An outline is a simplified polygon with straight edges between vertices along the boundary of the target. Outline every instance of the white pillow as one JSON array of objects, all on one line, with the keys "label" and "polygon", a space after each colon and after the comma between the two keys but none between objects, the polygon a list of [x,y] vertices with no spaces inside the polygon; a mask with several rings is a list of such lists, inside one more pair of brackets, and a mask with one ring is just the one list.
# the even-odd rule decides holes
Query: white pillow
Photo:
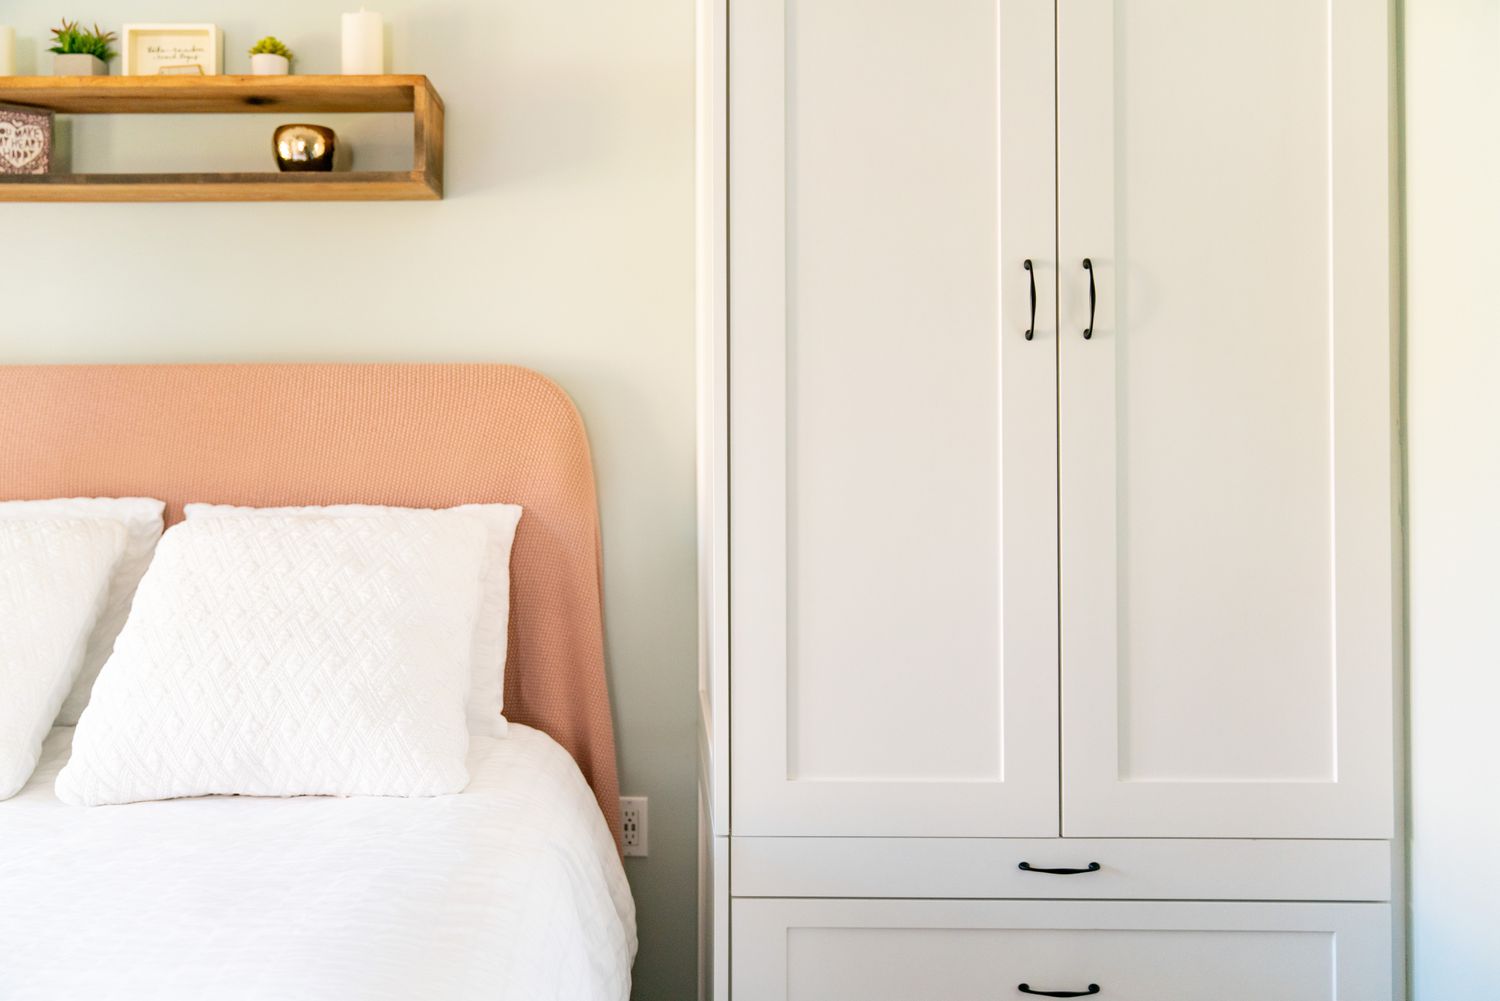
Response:
[{"label": "white pillow", "polygon": [[87,701],[95,679],[111,652],[115,640],[126,621],[136,588],[150,561],[155,546],[162,533],[164,504],[161,500],[141,498],[75,498],[71,499],[0,502],[0,519],[55,517],[106,519],[120,522],[127,531],[126,549],[115,568],[104,605],[93,628],[81,668],[56,720],[57,725],[75,725]]},{"label": "white pillow", "polygon": [[479,602],[485,529],[477,519],[428,513],[425,517],[311,517],[201,518],[169,529],[137,594],[133,611],[78,726],[70,760],[56,780],[57,795],[67,803],[92,805],[215,794],[428,796],[459,792],[467,784],[465,711],[471,638]]},{"label": "white pillow", "polygon": [[[487,527],[483,595],[474,634],[471,691],[466,705],[471,735],[505,737],[509,728],[503,714],[504,670],[506,659],[510,586],[509,573],[511,550],[523,508],[509,504],[472,504],[446,509],[440,512],[455,516],[479,517]],[[186,518],[237,516],[400,516],[431,513],[424,509],[358,505],[318,507],[254,508],[194,503],[185,506]]]},{"label": "white pillow", "polygon": [[103,605],[112,572],[125,549],[127,532],[119,522],[105,520],[41,518],[34,520],[0,519],[0,801],[13,796],[26,782],[36,765],[44,740],[80,668],[92,629]]}]

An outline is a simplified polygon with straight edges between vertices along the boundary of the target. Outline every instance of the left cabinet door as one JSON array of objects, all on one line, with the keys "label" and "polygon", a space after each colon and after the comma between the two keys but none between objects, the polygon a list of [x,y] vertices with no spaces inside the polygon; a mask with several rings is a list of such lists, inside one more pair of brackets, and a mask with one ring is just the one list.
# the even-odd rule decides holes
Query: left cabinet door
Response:
[{"label": "left cabinet door", "polygon": [[1056,357],[1053,4],[1047,0],[733,0],[729,19],[729,352],[731,823],[735,835],[1054,836],[1059,833],[1057,758]]}]

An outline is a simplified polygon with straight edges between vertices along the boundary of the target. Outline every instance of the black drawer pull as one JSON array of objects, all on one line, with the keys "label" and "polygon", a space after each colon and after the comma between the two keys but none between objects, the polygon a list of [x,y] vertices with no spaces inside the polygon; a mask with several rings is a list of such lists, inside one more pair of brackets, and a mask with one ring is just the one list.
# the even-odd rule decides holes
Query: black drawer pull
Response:
[{"label": "black drawer pull", "polygon": [[1081,874],[1100,871],[1102,867],[1099,862],[1089,862],[1086,868],[1042,868],[1034,867],[1028,862],[1019,862],[1018,868],[1023,871],[1063,875]]},{"label": "black drawer pull", "polygon": [[1096,984],[1089,984],[1087,989],[1082,991],[1046,991],[1032,989],[1027,983],[1021,983],[1017,988],[1022,994],[1059,998],[1068,998],[1081,997],[1099,994],[1102,989]]}]

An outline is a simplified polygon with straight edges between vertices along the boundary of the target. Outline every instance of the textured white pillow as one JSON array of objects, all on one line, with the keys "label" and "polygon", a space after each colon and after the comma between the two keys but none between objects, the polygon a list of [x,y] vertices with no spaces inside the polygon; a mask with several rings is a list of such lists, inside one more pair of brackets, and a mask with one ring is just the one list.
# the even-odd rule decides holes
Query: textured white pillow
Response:
[{"label": "textured white pillow", "polygon": [[[503,713],[504,669],[506,659],[510,586],[509,571],[512,546],[523,508],[509,504],[472,504],[446,509],[439,513],[480,518],[487,528],[483,592],[474,634],[471,691],[466,705],[471,735],[504,737],[508,729]],[[254,508],[196,503],[185,505],[186,518],[266,516],[378,516],[399,517],[411,514],[429,514],[427,510],[366,505],[342,505],[323,507]]]},{"label": "textured white pillow", "polygon": [[113,573],[105,602],[94,625],[81,668],[56,720],[57,725],[75,725],[88,700],[94,681],[111,652],[115,640],[126,621],[136,588],[150,561],[155,546],[162,533],[164,504],[161,500],[142,498],[74,498],[70,499],[0,502],[0,519],[51,517],[106,519],[120,522],[127,531],[126,548]]},{"label": "textured white pillow", "polygon": [[44,740],[81,665],[92,628],[103,605],[112,572],[125,549],[127,532],[121,523],[105,520],[41,518],[33,520],[0,519],[0,801],[14,795],[26,782],[35,767]]},{"label": "textured white pillow", "polygon": [[76,730],[71,759],[56,780],[57,795],[69,804],[91,805],[216,794],[425,796],[459,792],[467,784],[465,712],[471,639],[479,602],[485,529],[477,519],[428,514],[424,517],[304,517],[208,518],[185,522],[167,532],[139,589],[133,611]]}]

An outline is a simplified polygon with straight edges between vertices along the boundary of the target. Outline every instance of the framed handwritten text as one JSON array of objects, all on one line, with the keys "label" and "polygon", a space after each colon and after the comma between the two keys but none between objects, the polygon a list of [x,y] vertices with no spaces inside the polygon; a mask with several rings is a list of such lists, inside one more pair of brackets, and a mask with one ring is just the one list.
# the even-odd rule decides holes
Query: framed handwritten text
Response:
[{"label": "framed handwritten text", "polygon": [[123,75],[217,75],[221,73],[223,46],[222,31],[214,24],[126,24],[122,29]]}]

